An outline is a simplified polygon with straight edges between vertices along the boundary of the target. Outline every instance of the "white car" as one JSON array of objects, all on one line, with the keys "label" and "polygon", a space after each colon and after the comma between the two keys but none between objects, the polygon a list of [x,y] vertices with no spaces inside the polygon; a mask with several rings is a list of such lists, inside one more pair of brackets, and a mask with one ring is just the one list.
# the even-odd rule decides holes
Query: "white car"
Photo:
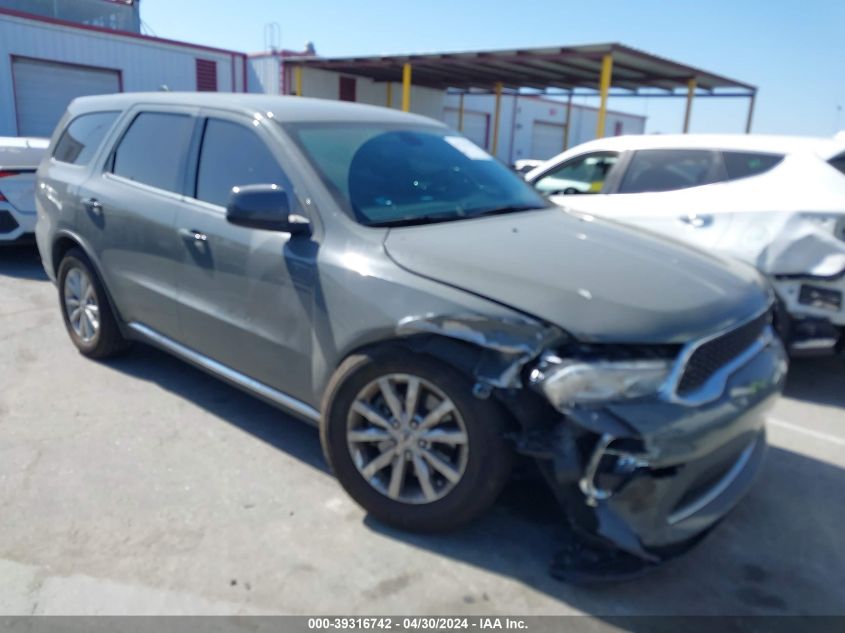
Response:
[{"label": "white car", "polygon": [[526,174],[544,162],[543,160],[531,159],[517,159],[513,164],[512,168],[517,172],[521,174]]},{"label": "white car", "polygon": [[0,137],[0,245],[33,240],[36,217],[34,192],[35,186],[35,172],[49,144],[49,139],[14,137]]},{"label": "white car", "polygon": [[832,351],[845,342],[845,304],[845,138],[814,138],[744,135],[643,135],[611,137],[584,143],[549,160],[528,173],[525,178],[555,203],[590,214],[609,217],[692,243],[704,249],[732,255],[754,264],[770,278],[790,318],[788,332],[793,352]]}]

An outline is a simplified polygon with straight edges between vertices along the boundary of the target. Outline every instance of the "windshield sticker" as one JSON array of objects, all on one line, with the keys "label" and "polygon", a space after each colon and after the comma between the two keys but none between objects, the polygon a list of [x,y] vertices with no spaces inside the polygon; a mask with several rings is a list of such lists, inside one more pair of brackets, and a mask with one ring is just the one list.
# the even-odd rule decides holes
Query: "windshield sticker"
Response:
[{"label": "windshield sticker", "polygon": [[458,136],[447,136],[443,139],[471,160],[492,160],[492,156],[466,138]]}]

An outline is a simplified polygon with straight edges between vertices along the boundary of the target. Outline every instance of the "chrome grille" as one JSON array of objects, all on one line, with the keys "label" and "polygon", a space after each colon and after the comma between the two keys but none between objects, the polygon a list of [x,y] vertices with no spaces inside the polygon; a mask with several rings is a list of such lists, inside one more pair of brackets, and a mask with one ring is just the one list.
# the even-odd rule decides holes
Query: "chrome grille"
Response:
[{"label": "chrome grille", "polygon": [[704,343],[694,350],[688,359],[682,375],[676,387],[676,393],[681,396],[689,395],[703,386],[717,371],[742,353],[756,341],[771,322],[771,312],[767,311],[758,317],[738,327]]}]

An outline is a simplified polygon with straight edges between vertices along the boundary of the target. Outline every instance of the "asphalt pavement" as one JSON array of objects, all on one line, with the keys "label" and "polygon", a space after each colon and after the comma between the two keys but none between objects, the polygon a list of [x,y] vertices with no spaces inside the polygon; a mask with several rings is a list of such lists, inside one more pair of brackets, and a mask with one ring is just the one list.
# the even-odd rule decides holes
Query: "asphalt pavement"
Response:
[{"label": "asphalt pavement", "polygon": [[593,588],[570,587],[549,577],[548,566],[562,532],[556,504],[541,484],[529,480],[513,482],[491,513],[459,532],[435,536],[410,535],[378,525],[348,498],[326,469],[316,430],[159,351],[141,345],[113,362],[97,363],[78,355],[63,329],[54,289],[32,248],[0,248],[0,614],[590,614],[601,616],[640,614],[845,614],[845,360],[834,358],[794,361],[786,392],[769,416],[770,449],[760,479],[741,505],[695,550],[637,582]]}]

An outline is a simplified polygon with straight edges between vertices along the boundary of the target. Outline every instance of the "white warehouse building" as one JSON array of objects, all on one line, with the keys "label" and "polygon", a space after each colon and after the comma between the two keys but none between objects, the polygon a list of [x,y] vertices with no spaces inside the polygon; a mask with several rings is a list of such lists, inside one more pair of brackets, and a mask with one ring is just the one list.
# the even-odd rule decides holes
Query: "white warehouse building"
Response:
[{"label": "white warehouse building", "polygon": [[[139,0],[0,0],[0,58],[9,62],[0,64],[0,136],[49,136],[71,99],[86,95],[157,90],[243,92],[305,96],[350,101],[402,109],[440,120],[459,130],[505,162],[528,158],[542,159],[600,135],[644,133],[645,117],[606,109],[612,88],[636,97],[651,91],[687,99],[686,128],[693,96],[724,96],[715,92],[723,87],[745,91],[727,96],[749,96],[753,108],[754,87],[619,44],[608,44],[516,50],[342,58],[320,58],[310,45],[302,52],[278,50],[255,55],[143,35]],[[572,102],[579,94],[601,97],[598,110]]]},{"label": "white warehouse building", "polygon": [[0,0],[0,60],[5,59],[8,63],[0,65],[0,136],[49,136],[70,101],[77,96],[137,91],[174,90],[246,91],[247,60],[243,53],[141,35],[137,2],[122,0],[118,2],[102,0],[52,0],[45,2],[30,0]]},{"label": "white warehouse building", "polygon": [[[598,109],[543,96],[519,94],[502,95],[499,134],[498,157],[509,164],[521,159],[548,159],[571,147],[596,137]],[[482,147],[491,149],[492,135],[491,125],[495,117],[495,96],[486,94],[463,94],[463,121],[461,122],[460,94],[447,94],[444,103],[443,121],[455,129],[461,128],[463,134]],[[641,134],[645,131],[646,117],[608,110],[606,135]]]}]

